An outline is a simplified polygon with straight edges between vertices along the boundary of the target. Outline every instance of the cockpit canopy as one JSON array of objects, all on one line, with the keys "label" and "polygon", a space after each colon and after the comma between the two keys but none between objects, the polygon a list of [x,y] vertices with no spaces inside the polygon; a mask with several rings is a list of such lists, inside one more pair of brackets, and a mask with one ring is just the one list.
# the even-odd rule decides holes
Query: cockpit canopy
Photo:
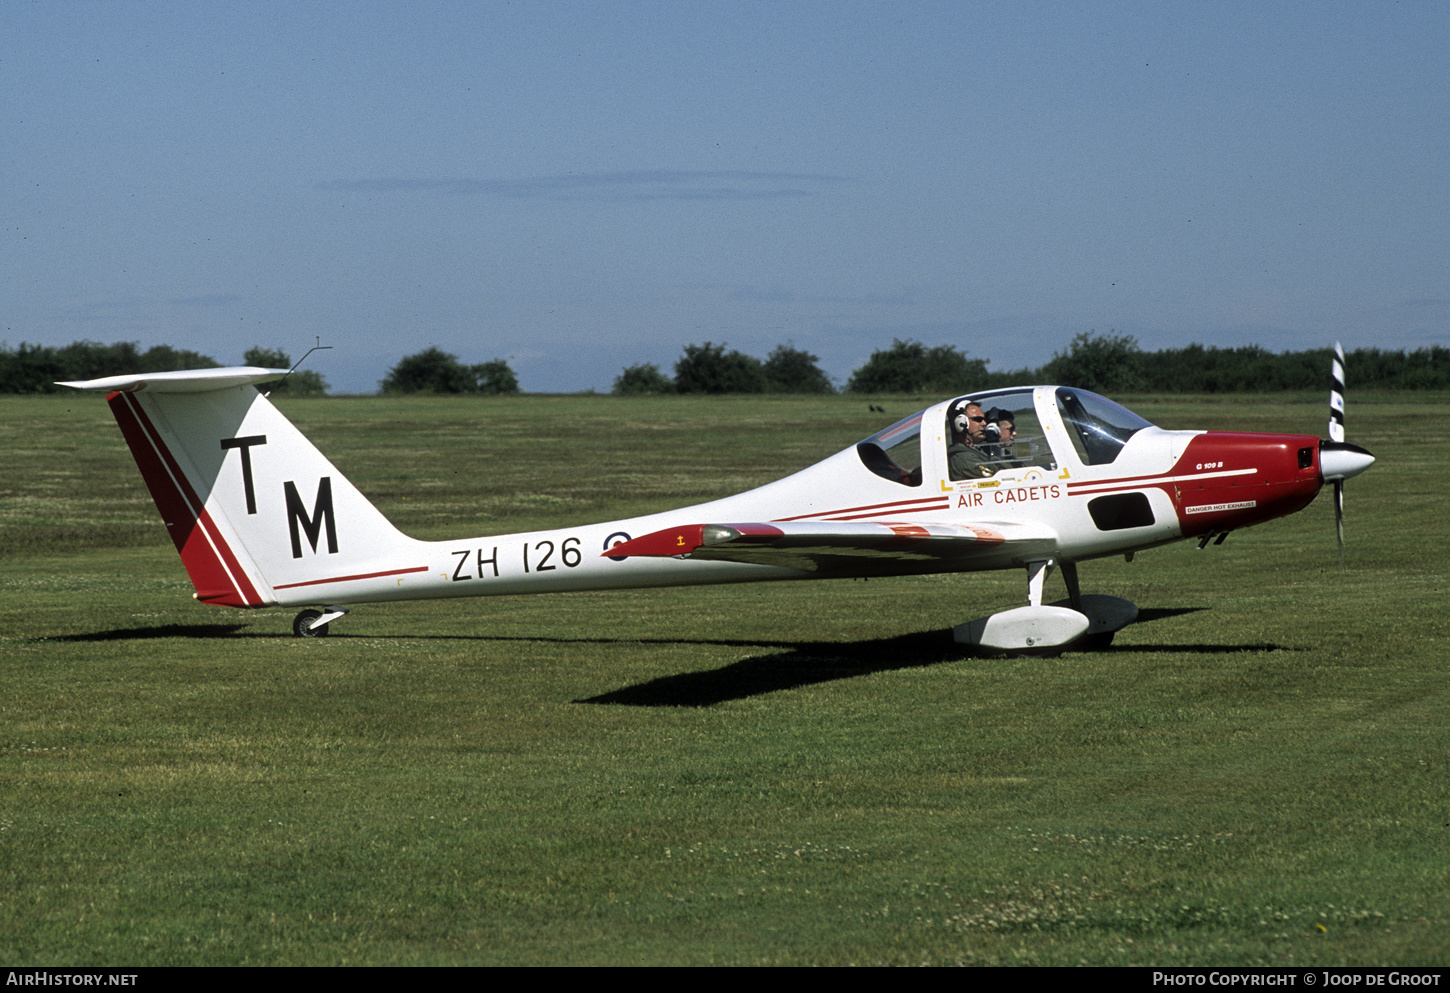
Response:
[{"label": "cockpit canopy", "polygon": [[[951,478],[991,477],[1006,469],[1034,466],[1055,471],[1063,460],[1072,459],[1086,466],[1113,463],[1131,436],[1151,423],[1116,403],[1094,393],[1060,386],[1050,394],[1056,401],[1041,414],[1060,423],[1065,430],[1050,432],[1060,448],[1070,444],[1072,451],[1054,451],[1034,397],[1035,389],[1018,388],[969,394],[945,404],[945,432],[927,432],[934,445],[938,437],[946,439],[946,452],[928,461],[950,467]],[[856,447],[863,464],[875,474],[906,486],[920,486],[923,477],[922,418],[939,408],[935,407],[912,414],[863,440]],[[973,442],[951,421],[969,405],[979,406],[988,423],[982,440]]]}]

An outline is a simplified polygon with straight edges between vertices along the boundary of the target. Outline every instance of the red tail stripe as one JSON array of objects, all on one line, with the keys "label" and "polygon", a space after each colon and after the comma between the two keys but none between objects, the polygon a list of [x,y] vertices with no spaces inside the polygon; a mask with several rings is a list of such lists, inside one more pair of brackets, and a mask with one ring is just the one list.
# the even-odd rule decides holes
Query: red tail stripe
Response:
[{"label": "red tail stripe", "polygon": [[112,410],[153,497],[200,598],[207,602],[235,606],[259,606],[262,599],[182,470],[137,399],[131,393],[116,393],[108,397]]}]

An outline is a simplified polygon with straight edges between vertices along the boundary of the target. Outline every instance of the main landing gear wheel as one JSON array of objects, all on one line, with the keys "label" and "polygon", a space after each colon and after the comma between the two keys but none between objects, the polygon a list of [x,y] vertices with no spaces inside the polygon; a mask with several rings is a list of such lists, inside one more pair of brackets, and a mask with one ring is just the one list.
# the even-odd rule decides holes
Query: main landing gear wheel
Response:
[{"label": "main landing gear wheel", "polygon": [[[1016,656],[1054,657],[1066,650],[1101,651],[1111,644],[1116,632],[1137,618],[1139,609],[1126,599],[1103,595],[1080,595],[1076,562],[1059,563],[1048,559],[1027,562],[1029,605],[990,615],[955,627],[954,640],[958,643],[974,646],[985,654]],[[1042,588],[1048,573],[1059,564],[1070,595],[1068,599],[1045,605],[1042,601]]]},{"label": "main landing gear wheel", "polygon": [[[1088,617],[1090,623],[1088,629],[1071,647],[1076,651],[1102,651],[1109,648],[1119,630],[1136,620],[1139,610],[1132,602],[1112,596],[1097,594],[1080,595],[1075,607]],[[1074,606],[1071,599],[1054,602],[1054,606],[1065,607]]]},{"label": "main landing gear wheel", "polygon": [[1081,651],[1089,652],[1105,650],[1111,646],[1116,632],[1112,631],[1084,634],[1075,647]]},{"label": "main landing gear wheel", "polygon": [[317,624],[316,622],[324,616],[322,610],[308,609],[300,612],[296,615],[293,626],[294,634],[299,637],[310,638],[316,638],[328,636],[329,624]]}]

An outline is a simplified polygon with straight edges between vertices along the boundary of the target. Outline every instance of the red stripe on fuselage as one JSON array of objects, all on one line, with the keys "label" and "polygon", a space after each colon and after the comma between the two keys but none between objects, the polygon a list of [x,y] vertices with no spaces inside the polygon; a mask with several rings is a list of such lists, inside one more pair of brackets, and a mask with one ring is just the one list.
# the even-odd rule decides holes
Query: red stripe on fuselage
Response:
[{"label": "red stripe on fuselage", "polygon": [[160,433],[133,394],[117,392],[107,397],[110,406],[197,593],[197,598],[208,603],[238,607],[261,606],[262,599],[206,510],[205,506],[165,444]]},{"label": "red stripe on fuselage", "polygon": [[927,498],[921,498],[858,506],[826,511],[814,511],[809,513],[774,519],[781,522],[786,522],[811,519],[818,520],[847,520],[878,516],[883,513],[900,513],[910,511],[950,510],[950,503],[948,498],[934,496]]},{"label": "red stripe on fuselage", "polygon": [[312,580],[274,586],[274,590],[280,590],[319,585],[339,583],[401,575],[413,574],[430,571],[428,566],[419,566],[362,574]]}]

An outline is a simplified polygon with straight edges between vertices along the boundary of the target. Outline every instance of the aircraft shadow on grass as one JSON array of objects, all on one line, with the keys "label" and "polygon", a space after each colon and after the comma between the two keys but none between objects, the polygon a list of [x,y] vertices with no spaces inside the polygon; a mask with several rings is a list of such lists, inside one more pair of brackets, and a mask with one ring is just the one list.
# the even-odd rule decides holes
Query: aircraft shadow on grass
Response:
[{"label": "aircraft shadow on grass", "polygon": [[[715,670],[662,677],[573,702],[579,703],[653,707],[706,707],[732,700],[891,670],[929,666],[975,656],[975,651],[953,642],[950,628],[886,638],[847,642],[815,642],[783,643],[773,646],[752,643],[753,647],[775,647],[788,649],[777,654],[752,656]],[[1195,644],[1134,646],[1112,646],[1099,652],[1127,655],[1131,653],[1222,654],[1292,650],[1287,646],[1266,643],[1222,645]],[[1142,610],[1136,623],[1144,623],[1207,609],[1198,607]],[[1071,664],[1071,658],[1056,661],[1044,660],[1044,664]]]},{"label": "aircraft shadow on grass", "polygon": [[886,638],[851,642],[804,642],[774,646],[788,649],[774,654],[751,656],[715,670],[666,676],[573,702],[578,703],[657,707],[706,707],[726,701],[891,670],[929,666],[965,657],[972,653],[953,643],[951,628]]},{"label": "aircraft shadow on grass", "polygon": [[[950,628],[852,642],[670,638],[642,639],[503,636],[407,636],[418,640],[460,638],[493,642],[551,642],[563,644],[684,644],[774,650],[771,654],[753,655],[713,670],[665,676],[572,702],[586,704],[652,707],[707,707],[723,702],[886,671],[929,666],[974,656],[971,649],[954,643]],[[279,638],[284,635],[250,633],[243,624],[182,625],[174,624],[48,637],[44,641],[95,643],[166,638],[209,639]],[[1101,652],[1126,655],[1132,653],[1219,654],[1293,650],[1288,646],[1269,643],[1238,644],[1114,645]],[[1203,607],[1149,608],[1141,611],[1135,624],[1149,623],[1208,609]],[[348,639],[354,635],[340,634],[333,637]]]},{"label": "aircraft shadow on grass", "polygon": [[249,636],[242,634],[247,625],[239,624],[204,624],[200,625],[174,624],[144,627],[114,629],[65,635],[46,636],[37,640],[62,643],[85,643],[142,640],[169,638],[210,639]]},{"label": "aircraft shadow on grass", "polygon": [[[281,634],[250,631],[245,623],[225,624],[175,624],[113,629],[64,635],[45,636],[39,640],[63,643],[83,643],[159,639],[172,637],[195,639],[231,638],[252,638],[269,639],[285,637]],[[499,636],[408,635],[410,639],[422,640],[460,638],[471,640],[512,641],[550,641],[560,643],[712,644],[728,647],[757,647],[805,650],[807,643],[782,640],[777,642],[735,639],[618,639]],[[1142,609],[1136,623],[1196,612],[1209,608],[1186,608]],[[930,639],[941,636],[938,630],[904,637]],[[344,639],[363,636],[339,632],[335,637]],[[944,657],[953,658],[971,653],[964,651],[949,653]],[[857,643],[861,645],[880,645],[879,639]],[[929,647],[940,650],[940,644]],[[840,643],[820,643],[824,646]]]}]

